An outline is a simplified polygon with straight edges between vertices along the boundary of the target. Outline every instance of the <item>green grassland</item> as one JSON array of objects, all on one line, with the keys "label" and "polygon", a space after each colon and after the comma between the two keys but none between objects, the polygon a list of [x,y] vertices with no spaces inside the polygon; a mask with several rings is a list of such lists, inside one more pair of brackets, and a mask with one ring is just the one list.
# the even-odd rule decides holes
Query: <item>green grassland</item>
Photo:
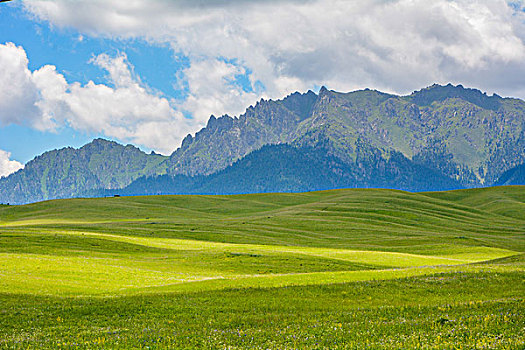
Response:
[{"label": "green grassland", "polygon": [[525,187],[517,186],[432,193],[412,193],[390,190],[340,190],[294,194],[263,194],[228,196],[161,196],[58,200],[19,206],[0,206],[0,348],[342,348],[423,348],[448,349],[494,348],[523,349],[525,343]]}]

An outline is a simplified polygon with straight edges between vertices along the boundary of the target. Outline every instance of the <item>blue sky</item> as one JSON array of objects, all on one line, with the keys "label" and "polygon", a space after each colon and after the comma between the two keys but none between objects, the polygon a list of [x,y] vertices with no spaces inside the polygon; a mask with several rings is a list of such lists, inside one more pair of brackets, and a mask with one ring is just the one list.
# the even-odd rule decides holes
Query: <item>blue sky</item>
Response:
[{"label": "blue sky", "polygon": [[[91,80],[99,84],[113,85],[108,81],[106,71],[88,62],[102,52],[114,56],[124,52],[133,64],[134,70],[143,83],[165,95],[179,99],[184,97],[185,92],[175,87],[177,72],[188,65],[188,61],[183,57],[177,57],[167,44],[152,44],[142,40],[115,40],[85,36],[74,29],[53,27],[49,23],[33,19],[22,7],[20,3],[14,2],[8,5],[0,6],[0,43],[12,42],[24,48],[29,60],[29,69],[33,71],[49,64],[56,66],[58,71],[62,73],[68,81],[75,81],[84,84]],[[79,147],[97,137],[108,137],[101,133],[77,131],[67,126],[53,132],[36,130],[26,126],[13,124],[0,126],[0,149],[9,151],[14,159],[24,163],[47,150],[69,146]],[[146,151],[151,148],[142,146]]]},{"label": "blue sky", "polygon": [[0,98],[0,176],[9,174],[37,155],[51,149],[69,146],[79,147],[96,137],[103,137],[125,143],[132,143],[144,150],[169,154],[177,148],[186,134],[196,132],[205,125],[210,115],[238,115],[261,98],[281,98],[295,91],[317,90],[321,85],[340,91],[371,88],[393,93],[406,94],[434,83],[456,83],[504,96],[525,97],[525,15],[523,1],[483,0],[474,2],[467,0],[374,0],[365,2],[357,0],[296,0],[248,1],[152,0],[145,2],[122,0],[16,0],[0,5],[0,86],[4,92]]}]

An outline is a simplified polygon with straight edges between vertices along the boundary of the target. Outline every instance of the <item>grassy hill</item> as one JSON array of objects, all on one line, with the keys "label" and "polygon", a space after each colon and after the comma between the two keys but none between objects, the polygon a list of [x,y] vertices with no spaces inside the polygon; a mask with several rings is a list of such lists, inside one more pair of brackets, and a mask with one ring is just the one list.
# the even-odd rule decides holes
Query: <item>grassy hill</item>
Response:
[{"label": "grassy hill", "polygon": [[523,347],[525,247],[525,187],[516,186],[445,192],[413,193],[390,190],[339,190],[293,194],[263,194],[228,196],[163,196],[57,200],[21,206],[0,206],[0,347],[78,348],[364,348],[435,348],[474,347],[519,349]]}]

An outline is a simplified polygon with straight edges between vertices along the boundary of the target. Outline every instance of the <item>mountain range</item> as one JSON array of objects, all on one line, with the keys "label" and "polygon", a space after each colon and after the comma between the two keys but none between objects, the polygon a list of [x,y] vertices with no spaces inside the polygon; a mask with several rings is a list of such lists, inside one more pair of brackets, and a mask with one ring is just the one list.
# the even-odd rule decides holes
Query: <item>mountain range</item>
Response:
[{"label": "mountain range", "polygon": [[131,145],[124,146],[111,141],[97,139],[79,149],[67,148],[47,152],[27,163],[24,169],[0,180],[0,203],[18,204],[56,198],[121,194],[206,193],[221,194],[260,192],[293,192],[348,187],[377,187],[419,191],[478,187],[499,184],[525,184],[525,102],[519,99],[488,95],[478,90],[450,85],[433,85],[403,97],[368,89],[346,93],[331,91],[323,87],[319,92],[294,93],[280,100],[261,100],[238,117],[222,116],[218,118],[211,116],[206,126],[194,135],[188,135],[177,150],[169,156],[145,153]]}]

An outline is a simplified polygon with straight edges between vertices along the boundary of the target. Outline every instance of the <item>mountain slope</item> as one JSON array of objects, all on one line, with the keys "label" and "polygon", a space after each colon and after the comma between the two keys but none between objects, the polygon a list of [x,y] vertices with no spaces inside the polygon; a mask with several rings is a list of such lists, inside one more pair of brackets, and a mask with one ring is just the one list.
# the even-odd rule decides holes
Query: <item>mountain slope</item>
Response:
[{"label": "mountain slope", "polygon": [[525,185],[525,163],[504,172],[501,176],[496,182],[495,185],[501,186],[502,185]]},{"label": "mountain slope", "polygon": [[462,188],[459,183],[439,173],[411,161],[398,152],[392,153],[388,160],[374,158],[370,155],[357,165],[350,165],[333,156],[327,154],[325,150],[305,147],[299,149],[282,143],[281,145],[268,145],[251,153],[223,170],[211,175],[190,177],[185,175],[150,177],[143,177],[136,180],[124,189],[115,191],[103,191],[107,195],[115,194],[130,195],[161,194],[227,194],[281,192],[303,192],[317,190],[341,188],[389,188],[415,191],[441,189],[453,189]]},{"label": "mountain slope", "polygon": [[268,101],[262,100],[254,106],[247,109],[245,113],[238,118],[232,118],[226,115],[218,118],[211,116],[206,127],[193,136],[189,135],[183,140],[182,146],[172,154],[168,163],[169,173],[190,175],[205,174],[210,174],[225,168],[252,151],[268,144],[275,144],[293,141],[295,131],[299,123],[309,117],[311,109],[317,98],[316,94],[310,91],[304,94],[295,93],[282,100],[274,101]]},{"label": "mountain slope", "polygon": [[[238,119],[227,117],[216,119],[212,117],[208,126],[200,131],[195,138],[188,137],[183,144],[170,158],[170,174],[209,174],[225,168],[236,160],[263,145],[286,142],[299,146],[320,147],[349,164],[355,164],[358,154],[359,142],[365,141],[385,158],[393,151],[399,151],[406,157],[426,167],[435,169],[468,187],[474,187],[493,183],[504,171],[525,161],[525,102],[517,99],[488,96],[478,90],[449,85],[445,86],[435,85],[406,96],[397,96],[370,90],[340,93],[322,88],[318,96],[310,92],[304,95],[294,94],[280,101],[262,101]],[[276,124],[276,120],[287,121],[286,127]]]},{"label": "mountain slope", "polygon": [[[464,186],[470,187],[490,183],[508,167],[518,164],[525,156],[525,148],[515,147],[517,140],[523,139],[525,120],[525,105],[523,101],[488,96],[461,87],[443,86],[436,85],[404,97],[394,96],[368,90],[343,94],[325,90],[320,93],[318,101],[312,112],[312,117],[303,126],[302,144],[313,144],[320,139],[324,144],[328,144],[333,153],[352,161],[356,158],[356,143],[359,138],[367,139],[371,146],[384,152],[392,149],[400,152],[421,164],[441,171],[452,178],[460,180]],[[498,151],[511,156],[505,157],[509,164],[499,161]],[[496,107],[495,98],[499,106],[497,110],[483,108],[478,105],[488,105],[492,108]],[[479,101],[470,95],[477,97]]]},{"label": "mountain slope", "polygon": [[121,188],[127,185],[140,176],[162,173],[162,162],[167,158],[159,155],[148,155],[132,145],[123,146],[117,143],[101,139],[97,139],[79,149],[69,148],[47,152],[31,161],[22,169],[6,178],[0,179],[0,202],[16,204],[49,199],[74,197],[89,190],[105,188]]}]

